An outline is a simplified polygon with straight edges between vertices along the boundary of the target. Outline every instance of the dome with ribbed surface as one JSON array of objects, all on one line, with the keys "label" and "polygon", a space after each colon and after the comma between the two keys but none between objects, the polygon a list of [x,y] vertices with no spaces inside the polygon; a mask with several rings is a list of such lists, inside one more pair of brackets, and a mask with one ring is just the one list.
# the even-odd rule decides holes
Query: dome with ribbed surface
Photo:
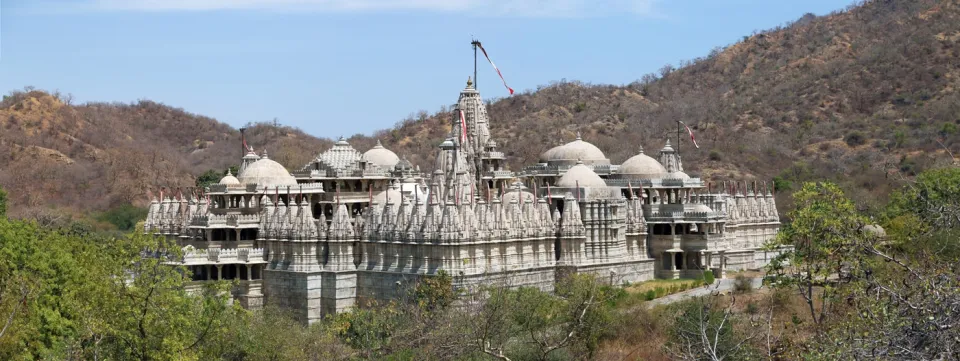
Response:
[{"label": "dome with ribbed surface", "polygon": [[606,182],[589,167],[580,162],[578,164],[572,167],[558,180],[557,185],[561,187],[606,187]]},{"label": "dome with ribbed surface", "polygon": [[669,179],[690,179],[691,177],[684,172],[680,171],[677,172],[669,173],[664,176],[664,178]]},{"label": "dome with ribbed surface", "polygon": [[386,148],[382,144],[378,139],[376,146],[364,153],[363,158],[367,161],[378,165],[386,169],[393,168],[400,160],[397,154]]},{"label": "dome with ribbed surface", "polygon": [[280,164],[264,156],[261,159],[249,165],[237,177],[240,183],[247,184],[256,184],[259,186],[292,186],[297,185],[296,179]]},{"label": "dome with ribbed surface", "polygon": [[609,164],[609,161],[601,150],[589,142],[583,141],[579,133],[575,141],[571,142],[551,149],[541,154],[540,161],[544,163],[571,163],[579,160],[587,164]]},{"label": "dome with ribbed surface", "polygon": [[222,178],[219,182],[218,184],[223,185],[239,185],[241,184],[239,180],[228,170],[228,171],[227,175]]},{"label": "dome with ribbed surface", "polygon": [[665,167],[655,159],[643,153],[642,147],[640,153],[626,160],[620,167],[618,172],[623,175],[638,176],[638,178],[662,178],[667,172]]},{"label": "dome with ribbed surface", "polygon": [[515,199],[519,205],[526,202],[535,203],[536,201],[535,197],[523,183],[519,181],[516,181],[510,185],[506,192],[501,197],[501,203],[508,204]]},{"label": "dome with ribbed surface", "polygon": [[402,202],[403,196],[398,185],[394,184],[387,189],[373,196],[373,201],[378,204],[383,205],[387,204],[388,199],[393,204],[399,205]]}]

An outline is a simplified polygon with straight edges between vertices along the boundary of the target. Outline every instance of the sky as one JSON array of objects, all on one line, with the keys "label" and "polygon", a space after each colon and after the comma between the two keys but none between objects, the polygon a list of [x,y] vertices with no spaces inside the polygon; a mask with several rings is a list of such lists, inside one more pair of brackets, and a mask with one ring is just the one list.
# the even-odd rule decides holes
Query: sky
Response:
[{"label": "sky", "polygon": [[[277,121],[322,137],[348,136],[388,128],[421,109],[432,113],[455,102],[473,68],[472,37],[480,40],[510,86],[519,92],[564,79],[597,84],[627,84],[666,65],[703,56],[716,47],[732,44],[755,31],[772,28],[810,13],[824,15],[850,5],[850,0],[769,1],[765,0],[0,0],[0,93],[29,87],[72,94],[74,101],[133,102],[146,98],[237,126],[259,121]],[[485,100],[510,96],[481,54],[478,64],[478,87]]]}]

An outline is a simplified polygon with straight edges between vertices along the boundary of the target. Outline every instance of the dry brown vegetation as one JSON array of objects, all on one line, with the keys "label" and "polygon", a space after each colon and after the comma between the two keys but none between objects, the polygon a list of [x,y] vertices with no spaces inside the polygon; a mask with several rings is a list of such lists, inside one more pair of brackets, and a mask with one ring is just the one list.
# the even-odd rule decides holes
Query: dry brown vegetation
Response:
[{"label": "dry brown vegetation", "polygon": [[[534,161],[545,149],[572,139],[577,131],[604,151],[613,162],[622,162],[643,145],[651,152],[661,147],[666,136],[675,137],[676,120],[683,120],[695,130],[702,149],[695,151],[685,138],[682,150],[688,172],[713,180],[782,177],[781,186],[812,179],[831,179],[841,182],[860,206],[871,206],[889,192],[894,180],[886,177],[896,170],[909,175],[940,163],[953,163],[945,150],[960,154],[960,13],[958,0],[876,0],[822,17],[807,15],[793,23],[745,37],[742,41],[676,67],[668,66],[626,86],[596,85],[564,80],[488,103],[493,132],[515,170]],[[68,97],[29,90],[8,95],[0,105],[0,155],[0,185],[9,190],[13,215],[23,215],[53,206],[80,211],[107,209],[122,203],[141,201],[147,189],[162,185],[190,187],[195,176],[209,169],[222,169],[238,160],[238,131],[215,120],[146,100],[130,104],[94,103],[70,106]],[[449,131],[449,108],[431,115],[424,110],[401,121],[394,128],[349,138],[358,149],[370,148],[378,137],[388,147],[422,167],[431,164],[435,147]],[[252,126],[248,134],[253,145],[267,144],[271,157],[294,169],[331,144],[295,129],[266,123]],[[781,205],[788,207],[788,198],[780,196]]]}]

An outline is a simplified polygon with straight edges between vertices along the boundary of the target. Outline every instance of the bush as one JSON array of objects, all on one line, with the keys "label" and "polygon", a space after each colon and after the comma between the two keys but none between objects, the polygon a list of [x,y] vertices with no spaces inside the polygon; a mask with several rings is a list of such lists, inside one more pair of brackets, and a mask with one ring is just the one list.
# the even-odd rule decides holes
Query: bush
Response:
[{"label": "bush", "polygon": [[858,131],[853,131],[844,136],[844,140],[849,146],[853,147],[862,145],[866,143],[866,136],[862,132]]},{"label": "bush", "polygon": [[722,156],[721,153],[715,150],[711,150],[709,154],[709,160],[714,161],[720,161],[722,160]]},{"label": "bush", "polygon": [[715,282],[715,278],[713,273],[712,270],[705,270],[703,274],[701,281],[706,285],[711,285]]},{"label": "bush", "polygon": [[754,315],[752,314],[757,314],[759,310],[758,306],[753,302],[752,301],[747,304],[746,311],[749,314]]},{"label": "bush", "polygon": [[658,296],[656,291],[654,290],[648,290],[645,294],[645,299],[649,301],[650,300],[656,299]]},{"label": "bush", "polygon": [[742,275],[738,275],[735,280],[734,285],[734,291],[737,293],[747,293],[752,292],[753,288],[752,289],[751,279],[746,277]]},{"label": "bush", "polygon": [[125,231],[131,231],[135,227],[136,223],[146,218],[147,214],[147,209],[136,207],[130,204],[125,204],[101,214],[97,219],[102,222],[107,222],[115,226],[118,230]]}]

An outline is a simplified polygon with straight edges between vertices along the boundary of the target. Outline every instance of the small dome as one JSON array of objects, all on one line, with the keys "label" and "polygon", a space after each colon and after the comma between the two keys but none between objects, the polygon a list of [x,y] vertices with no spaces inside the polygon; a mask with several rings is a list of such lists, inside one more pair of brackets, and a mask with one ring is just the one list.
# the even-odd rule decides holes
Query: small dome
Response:
[{"label": "small dome", "polygon": [[575,141],[556,147],[552,148],[541,155],[540,161],[545,163],[556,162],[568,162],[580,160],[588,164],[609,164],[609,161],[601,150],[592,144],[582,140],[579,133]]},{"label": "small dome", "polygon": [[712,209],[705,205],[701,203],[693,204],[693,208],[689,211],[694,212],[712,212]]},{"label": "small dome", "polygon": [[581,187],[606,187],[606,182],[589,167],[578,161],[578,164],[572,167],[558,180],[557,185],[560,187],[577,187],[578,185]]},{"label": "small dome", "polygon": [[382,146],[381,142],[378,139],[376,146],[364,153],[363,158],[367,161],[378,165],[387,169],[393,168],[400,160],[396,154],[388,149]]},{"label": "small dome", "polygon": [[523,183],[519,181],[515,181],[501,197],[501,202],[504,204],[508,204],[514,200],[516,200],[518,204],[522,204],[525,202],[536,203],[535,197]]},{"label": "small dome", "polygon": [[293,186],[297,185],[296,179],[280,164],[264,156],[259,160],[246,167],[237,177],[239,182],[243,184],[256,184],[259,186]]},{"label": "small dome", "polygon": [[690,179],[691,177],[685,173],[681,171],[676,171],[678,172],[669,173],[664,176],[664,178],[669,179],[682,179],[680,180]]},{"label": "small dome", "polygon": [[225,176],[220,180],[218,184],[223,185],[239,185],[241,184],[239,180],[233,175],[232,174],[228,168],[228,172],[226,176]]},{"label": "small dome", "polygon": [[640,153],[630,158],[623,163],[619,169],[619,173],[626,175],[640,176],[643,178],[660,178],[668,172],[663,165],[653,158],[643,153],[642,147]]},{"label": "small dome", "polygon": [[393,185],[386,190],[374,195],[373,199],[374,203],[381,205],[387,204],[388,197],[391,204],[399,205],[402,201],[403,195],[397,185]]}]

